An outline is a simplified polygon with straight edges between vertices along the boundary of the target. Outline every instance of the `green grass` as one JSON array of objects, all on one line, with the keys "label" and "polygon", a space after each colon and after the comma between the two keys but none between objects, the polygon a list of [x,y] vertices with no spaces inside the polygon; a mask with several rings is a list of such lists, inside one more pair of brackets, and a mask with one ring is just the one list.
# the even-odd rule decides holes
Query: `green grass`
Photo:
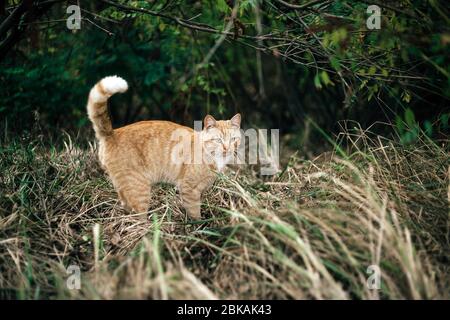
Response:
[{"label": "green grass", "polygon": [[[273,299],[428,299],[449,298],[449,171],[450,161],[448,139],[435,143],[425,138],[407,146],[367,133],[342,134],[340,140],[347,140],[339,148],[339,156],[328,154],[310,161],[300,159],[298,154],[286,160],[281,173],[270,178],[259,178],[256,166],[229,169],[205,195],[202,207],[203,220],[192,222],[187,219],[174,188],[161,184],[152,195],[149,220],[145,222],[123,210],[109,181],[98,165],[94,148],[85,142],[65,138],[65,143],[50,148],[37,140],[3,139],[0,151],[0,298],[43,299],[71,298],[76,299],[150,298],[159,299]],[[66,268],[74,264],[81,267],[81,290],[68,290]],[[367,267],[374,264],[381,268],[381,290],[370,290],[367,286]]]}]

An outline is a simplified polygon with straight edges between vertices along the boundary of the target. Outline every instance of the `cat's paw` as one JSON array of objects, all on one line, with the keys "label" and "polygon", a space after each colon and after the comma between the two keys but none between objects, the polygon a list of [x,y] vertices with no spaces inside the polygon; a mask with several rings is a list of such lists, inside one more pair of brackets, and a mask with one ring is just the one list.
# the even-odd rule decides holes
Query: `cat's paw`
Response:
[{"label": "cat's paw", "polygon": [[191,212],[193,211],[189,212],[188,211],[188,215],[190,219],[190,220],[197,221],[195,220],[200,220],[202,219],[201,214],[201,212],[200,211],[196,212]]}]

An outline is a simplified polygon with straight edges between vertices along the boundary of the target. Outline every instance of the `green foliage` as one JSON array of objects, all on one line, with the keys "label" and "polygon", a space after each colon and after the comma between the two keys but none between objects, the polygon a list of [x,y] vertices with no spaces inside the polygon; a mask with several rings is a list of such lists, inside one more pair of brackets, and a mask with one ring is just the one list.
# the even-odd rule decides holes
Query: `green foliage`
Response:
[{"label": "green foliage", "polygon": [[[228,35],[208,61],[203,61],[219,39],[219,34],[193,30],[164,17],[118,9],[113,6],[86,2],[81,5],[85,10],[82,16],[96,22],[82,21],[82,29],[72,33],[62,24],[36,31],[39,41],[23,40],[0,64],[0,117],[9,119],[9,128],[28,129],[39,117],[39,123],[47,127],[79,128],[87,125],[85,105],[89,88],[103,76],[117,73],[130,83],[130,91],[111,100],[111,111],[116,126],[142,119],[168,119],[188,124],[209,112],[219,117],[227,117],[238,111],[243,113],[245,123],[297,132],[303,128],[306,114],[327,131],[334,129],[336,120],[352,119],[369,124],[377,120],[405,121],[404,109],[410,109],[426,132],[433,135],[440,130],[448,130],[448,126],[436,124],[446,114],[450,97],[449,62],[450,33],[446,8],[441,0],[429,6],[419,1],[401,1],[396,11],[382,7],[382,26],[380,30],[366,30],[367,3],[356,1],[337,1],[321,8],[323,15],[311,11],[303,15],[274,1],[240,0],[237,18]],[[194,1],[189,4],[139,1],[121,1],[124,5],[155,11],[173,17],[181,17],[201,27],[215,28],[220,33],[230,20],[231,8],[227,0],[214,1]],[[58,20],[65,17],[64,7],[56,7],[48,16]],[[258,34],[256,8],[260,12],[263,40],[254,37]],[[262,59],[258,65],[256,47]],[[406,130],[397,126],[403,136]],[[95,20],[90,12],[98,15]]]},{"label": "green foliage", "polygon": [[403,116],[397,115],[395,121],[396,126],[396,130],[400,138],[400,141],[405,144],[409,144],[417,141],[420,136],[422,132],[428,137],[432,137],[435,132],[446,132],[448,129],[448,121],[450,113],[446,113],[442,114],[436,119],[434,121],[426,120],[421,124],[416,119],[414,112],[410,108],[406,108],[404,112]]}]

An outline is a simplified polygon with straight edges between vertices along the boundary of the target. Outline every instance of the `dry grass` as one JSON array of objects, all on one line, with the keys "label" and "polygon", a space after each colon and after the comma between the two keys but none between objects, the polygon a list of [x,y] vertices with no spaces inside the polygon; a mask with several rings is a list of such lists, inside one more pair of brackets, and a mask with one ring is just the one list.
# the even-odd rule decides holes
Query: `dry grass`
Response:
[{"label": "dry grass", "polygon": [[[347,140],[348,150],[345,156],[325,155],[312,161],[305,161],[292,156],[280,175],[263,180],[253,168],[246,168],[223,175],[206,195],[202,210],[204,220],[191,223],[185,217],[174,188],[162,185],[153,196],[150,221],[145,223],[121,210],[111,186],[98,166],[93,148],[79,148],[67,138],[65,148],[51,150],[36,141],[28,142],[2,141],[0,162],[0,293],[3,298],[45,299],[49,298],[104,299],[122,298],[191,299],[310,299],[424,299],[449,298],[449,146],[447,140],[436,144],[424,138],[412,146],[401,146],[392,141],[359,130],[352,134],[346,133],[341,137]],[[66,267],[75,264],[82,268],[81,290],[69,290],[66,286]],[[382,274],[380,291],[367,288],[368,265],[379,265]]]}]

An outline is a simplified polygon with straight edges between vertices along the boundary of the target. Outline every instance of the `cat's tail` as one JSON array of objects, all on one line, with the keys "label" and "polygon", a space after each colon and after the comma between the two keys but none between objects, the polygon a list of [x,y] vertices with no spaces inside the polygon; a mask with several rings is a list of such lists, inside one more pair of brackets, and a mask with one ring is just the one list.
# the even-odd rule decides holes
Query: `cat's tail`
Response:
[{"label": "cat's tail", "polygon": [[97,139],[105,138],[113,134],[112,124],[107,109],[107,100],[114,94],[119,92],[122,93],[128,89],[128,85],[125,80],[117,76],[108,76],[99,81],[91,90],[89,96],[87,106],[87,110],[89,118],[93,124]]}]

